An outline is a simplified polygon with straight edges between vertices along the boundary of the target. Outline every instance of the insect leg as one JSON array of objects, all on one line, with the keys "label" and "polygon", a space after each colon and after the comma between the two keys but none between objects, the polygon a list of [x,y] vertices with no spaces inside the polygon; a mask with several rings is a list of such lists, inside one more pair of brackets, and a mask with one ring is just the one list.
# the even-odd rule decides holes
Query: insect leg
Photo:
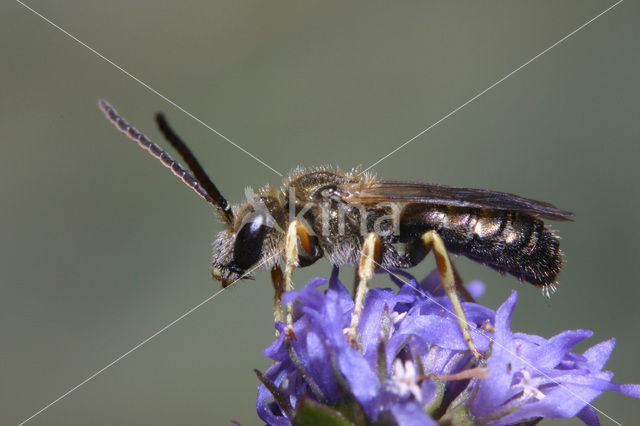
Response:
[{"label": "insect leg", "polygon": [[281,269],[279,265],[277,265],[272,268],[271,272],[271,276],[274,289],[274,318],[276,322],[283,320],[282,311],[282,306],[281,302],[284,291],[284,285],[283,274]]},{"label": "insect leg", "polygon": [[459,297],[457,293],[456,276],[444,243],[439,235],[434,231],[428,231],[422,235],[421,239],[426,248],[432,248],[435,256],[438,270],[442,284],[451,302],[458,320],[460,328],[464,338],[467,343],[470,350],[478,360],[482,358],[472,340],[470,327],[468,322]]},{"label": "insect leg", "polygon": [[354,298],[354,309],[347,337],[352,346],[357,347],[357,340],[356,333],[364,303],[364,299],[368,289],[368,282],[372,277],[374,273],[376,265],[381,261],[381,249],[382,243],[380,238],[376,233],[372,232],[367,235],[364,241],[361,253],[360,261],[357,270],[357,283]]},{"label": "insect leg", "polygon": [[[298,244],[299,242],[304,250],[311,253],[311,245],[309,233],[304,225],[299,220],[292,220],[288,226],[285,241],[285,268],[284,279],[285,291],[289,291],[294,289],[292,277],[294,268],[299,266],[299,251]],[[286,315],[287,333],[290,337],[294,337],[293,332],[293,303],[289,303],[286,308]],[[276,295],[277,300],[274,302],[281,307],[281,295]]]},{"label": "insect leg", "polygon": [[469,292],[464,285],[463,281],[454,263],[450,260],[450,261],[454,277],[455,287],[461,293],[462,299],[466,302],[475,302],[475,300]]}]

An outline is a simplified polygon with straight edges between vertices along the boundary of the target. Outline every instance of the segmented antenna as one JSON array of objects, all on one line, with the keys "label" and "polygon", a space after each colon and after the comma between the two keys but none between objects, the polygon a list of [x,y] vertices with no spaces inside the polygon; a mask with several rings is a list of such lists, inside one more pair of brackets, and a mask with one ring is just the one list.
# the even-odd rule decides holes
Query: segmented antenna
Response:
[{"label": "segmented antenna", "polygon": [[157,113],[155,117],[158,126],[164,136],[181,156],[197,180],[205,189],[210,196],[215,200],[217,204],[222,210],[227,217],[228,222],[233,223],[233,218],[231,208],[227,201],[223,196],[204,170],[192,152],[185,143],[175,132],[170,126],[165,116],[161,113]]},{"label": "segmented antenna", "polygon": [[126,134],[130,139],[136,142],[139,146],[147,151],[169,169],[188,186],[192,189],[206,201],[217,209],[221,209],[223,215],[221,215],[225,220],[232,221],[233,217],[230,209],[225,210],[220,203],[219,199],[209,194],[200,182],[187,170],[147,137],[134,128],[125,120],[121,117],[113,107],[101,98],[98,103],[100,108],[108,119],[122,132]]}]

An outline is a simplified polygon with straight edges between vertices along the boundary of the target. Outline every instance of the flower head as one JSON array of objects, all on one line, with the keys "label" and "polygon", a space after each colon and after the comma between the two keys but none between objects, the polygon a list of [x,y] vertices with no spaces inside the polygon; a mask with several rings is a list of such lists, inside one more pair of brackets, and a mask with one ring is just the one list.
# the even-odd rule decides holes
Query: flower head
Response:
[{"label": "flower head", "polygon": [[[260,418],[271,425],[290,425],[294,419],[323,419],[324,423],[342,424],[346,421],[356,424],[377,421],[399,425],[431,424],[447,419],[454,424],[481,424],[506,425],[542,417],[579,417],[588,424],[597,424],[597,414],[589,403],[605,390],[613,390],[640,398],[640,386],[613,384],[611,372],[601,371],[614,346],[614,340],[603,342],[580,354],[569,352],[574,346],[593,334],[586,330],[566,331],[549,339],[510,331],[510,321],[518,297],[515,291],[496,312],[477,303],[463,303],[476,346],[486,357],[479,365],[467,347],[448,299],[439,286],[439,278],[435,272],[420,282],[404,272],[390,274],[391,280],[401,286],[397,293],[390,289],[372,289],[367,295],[359,326],[358,345],[353,348],[345,336],[353,308],[352,296],[339,281],[336,267],[324,292],[318,288],[328,281],[323,278],[312,279],[302,289],[288,292],[282,301],[296,303],[295,339],[285,338],[283,323],[275,324],[281,335],[263,353],[276,362],[263,375],[258,373],[262,383],[258,391],[257,408]],[[477,281],[466,287],[475,298],[482,295],[484,286]]]}]

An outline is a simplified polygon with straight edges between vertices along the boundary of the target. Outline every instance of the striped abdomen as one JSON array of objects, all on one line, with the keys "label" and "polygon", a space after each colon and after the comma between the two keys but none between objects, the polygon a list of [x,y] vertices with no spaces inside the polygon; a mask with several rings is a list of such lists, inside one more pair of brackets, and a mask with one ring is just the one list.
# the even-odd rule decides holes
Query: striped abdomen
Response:
[{"label": "striped abdomen", "polygon": [[563,256],[560,250],[558,237],[539,219],[532,216],[506,211],[455,208],[435,206],[411,205],[406,207],[402,214],[401,225],[401,234],[403,238],[418,236],[428,230],[435,230],[443,239],[447,248],[451,253],[460,254],[504,273],[508,273],[520,279],[541,287],[553,286],[563,263]]}]

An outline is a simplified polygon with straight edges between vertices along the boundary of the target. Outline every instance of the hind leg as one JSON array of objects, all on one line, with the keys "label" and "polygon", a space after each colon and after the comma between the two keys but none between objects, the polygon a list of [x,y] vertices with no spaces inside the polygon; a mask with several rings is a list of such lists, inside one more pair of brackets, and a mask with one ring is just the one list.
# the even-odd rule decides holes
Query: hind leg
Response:
[{"label": "hind leg", "polygon": [[[471,337],[471,330],[461,303],[460,298],[456,290],[463,288],[459,275],[452,265],[444,243],[439,235],[434,231],[428,231],[421,236],[421,242],[427,250],[432,249],[436,259],[437,268],[439,273],[442,285],[446,293],[450,300],[457,318],[463,337],[471,351],[477,359],[483,358],[478,351]],[[465,298],[472,298],[465,290],[461,292]]]}]

